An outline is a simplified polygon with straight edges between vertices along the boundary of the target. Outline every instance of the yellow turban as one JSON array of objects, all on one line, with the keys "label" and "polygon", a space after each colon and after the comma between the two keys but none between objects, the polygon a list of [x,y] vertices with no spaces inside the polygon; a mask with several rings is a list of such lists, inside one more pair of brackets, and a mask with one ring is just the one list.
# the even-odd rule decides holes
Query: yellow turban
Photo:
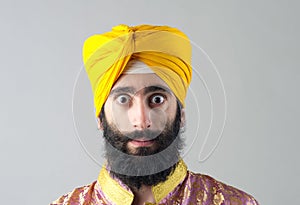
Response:
[{"label": "yellow turban", "polygon": [[83,47],[83,59],[86,71],[89,78],[94,96],[94,103],[96,110],[96,116],[98,117],[105,102],[114,84],[118,79],[124,70],[129,60],[134,59],[141,61],[150,67],[170,88],[183,106],[187,90],[191,80],[192,71],[191,66],[191,45],[187,36],[178,29],[165,26],[139,25],[131,27],[124,25],[118,25],[109,32],[103,34],[93,35],[86,40]]}]

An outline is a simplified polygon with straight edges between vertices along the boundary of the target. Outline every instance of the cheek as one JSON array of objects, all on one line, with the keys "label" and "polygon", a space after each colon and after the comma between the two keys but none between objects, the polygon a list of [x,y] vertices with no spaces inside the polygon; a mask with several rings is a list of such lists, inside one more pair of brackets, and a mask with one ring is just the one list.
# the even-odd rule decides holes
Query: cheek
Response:
[{"label": "cheek", "polygon": [[170,107],[169,112],[168,118],[168,122],[175,122],[176,117],[177,113],[177,102],[174,106]]},{"label": "cheek", "polygon": [[152,125],[151,126],[153,130],[164,130],[165,127],[167,122],[168,122],[168,117],[167,110],[156,109],[152,109],[149,114],[150,120]]},{"label": "cheek", "polygon": [[129,128],[131,127],[130,124],[131,124],[128,117],[128,109],[124,108],[121,107],[114,104],[110,101],[108,101],[107,104],[107,106],[105,106],[105,114],[106,118],[109,123],[114,125],[119,131],[123,132],[130,131]]},{"label": "cheek", "polygon": [[153,129],[163,131],[166,127],[168,123],[174,121],[176,116],[176,104],[175,106],[171,105],[172,106],[169,106],[165,109],[157,109],[155,108],[151,110],[150,114],[150,118],[152,123],[152,127]]},{"label": "cheek", "polygon": [[111,100],[108,99],[105,104],[104,110],[105,114],[105,115],[107,122],[111,124],[111,123],[115,124],[115,121],[116,117],[115,117],[117,114],[115,110],[114,112],[113,106]]}]

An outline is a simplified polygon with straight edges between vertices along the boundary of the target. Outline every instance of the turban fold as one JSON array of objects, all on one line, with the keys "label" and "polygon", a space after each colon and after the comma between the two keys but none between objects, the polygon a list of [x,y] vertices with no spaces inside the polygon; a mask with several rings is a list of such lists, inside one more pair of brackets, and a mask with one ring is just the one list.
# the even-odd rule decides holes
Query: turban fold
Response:
[{"label": "turban fold", "polygon": [[83,47],[83,59],[85,68],[92,87],[94,98],[94,103],[96,111],[96,116],[98,117],[105,102],[114,84],[125,69],[129,61],[133,59],[141,61],[147,65],[167,84],[183,106],[187,90],[191,80],[192,71],[191,66],[191,45],[187,36],[178,29],[166,26],[162,26],[142,25],[130,27],[126,25],[119,25],[112,28],[112,31],[102,34],[93,35],[86,40]]}]

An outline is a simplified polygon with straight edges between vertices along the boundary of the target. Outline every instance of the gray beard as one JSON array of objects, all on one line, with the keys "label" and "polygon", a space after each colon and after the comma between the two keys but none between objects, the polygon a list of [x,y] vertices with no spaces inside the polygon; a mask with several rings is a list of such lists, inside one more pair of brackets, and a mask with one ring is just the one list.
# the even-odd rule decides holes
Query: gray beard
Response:
[{"label": "gray beard", "polygon": [[166,126],[166,129],[154,139],[158,146],[154,151],[147,147],[138,148],[136,154],[130,154],[127,145],[128,141],[132,139],[125,136],[114,127],[109,125],[104,117],[102,121],[104,129],[103,135],[105,139],[105,154],[111,174],[115,177],[119,179],[125,184],[131,188],[138,189],[143,185],[152,186],[157,184],[166,180],[169,175],[173,172],[180,158],[180,151],[182,150],[184,143],[180,131],[180,111],[177,111],[176,117],[173,123]]},{"label": "gray beard", "polygon": [[[106,157],[108,162],[108,166],[111,174],[121,180],[125,184],[131,188],[139,189],[143,185],[152,186],[157,184],[166,180],[169,175],[173,172],[176,167],[178,162],[180,159],[180,155],[178,150],[174,144],[172,149],[168,148],[168,151],[164,151],[157,154],[152,155],[148,156],[138,156],[128,155],[123,153],[121,154],[117,153],[115,149],[106,141]],[[181,141],[179,136],[176,141]]]}]

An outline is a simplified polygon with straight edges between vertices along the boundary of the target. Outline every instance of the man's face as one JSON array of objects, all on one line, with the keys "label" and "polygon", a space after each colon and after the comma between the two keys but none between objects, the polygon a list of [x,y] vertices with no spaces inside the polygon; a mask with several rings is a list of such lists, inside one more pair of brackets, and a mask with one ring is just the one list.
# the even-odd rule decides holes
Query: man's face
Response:
[{"label": "man's face", "polygon": [[184,110],[180,108],[174,95],[165,83],[155,74],[130,74],[126,75],[122,75],[113,87],[104,107],[101,117],[102,121],[99,120],[98,127],[103,130],[103,135],[105,139],[105,144],[106,156],[110,169],[110,173],[121,180],[130,187],[139,189],[143,184],[150,186],[155,185],[166,180],[168,176],[174,169],[179,159],[180,151],[183,146],[183,141],[180,135],[180,128],[184,123]]},{"label": "man's face", "polygon": [[[155,150],[159,149],[159,145],[155,139],[157,136],[166,134],[165,132],[173,133],[172,132],[171,128],[176,116],[177,106],[177,99],[164,81],[159,78],[156,74],[126,74],[121,76],[112,89],[104,107],[105,118],[109,127],[130,139],[131,140],[126,141],[125,150],[130,154],[137,154],[141,150],[147,150],[151,153],[155,153]],[[182,109],[181,114],[181,123],[184,124],[184,112]],[[98,128],[103,128],[101,123],[99,120]]]}]

